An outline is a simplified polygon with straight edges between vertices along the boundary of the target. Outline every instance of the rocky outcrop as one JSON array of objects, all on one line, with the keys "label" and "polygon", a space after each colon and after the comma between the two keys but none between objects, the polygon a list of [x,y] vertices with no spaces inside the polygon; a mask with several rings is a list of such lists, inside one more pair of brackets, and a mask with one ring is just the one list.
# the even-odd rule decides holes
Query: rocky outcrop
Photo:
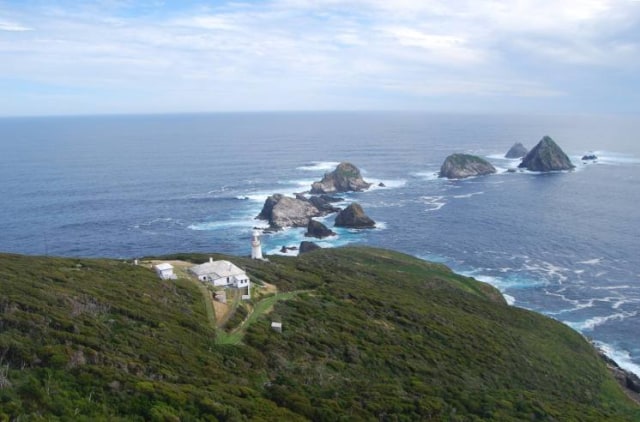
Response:
[{"label": "rocky outcrop", "polygon": [[322,223],[318,221],[311,219],[308,224],[307,229],[305,236],[309,237],[313,237],[321,239],[327,237],[337,234],[331,230]]},{"label": "rocky outcrop", "polygon": [[531,171],[547,172],[552,171],[569,170],[575,167],[571,162],[569,158],[560,147],[556,144],[554,140],[548,136],[544,136],[538,144],[524,157],[522,162],[518,167],[525,168]]},{"label": "rocky outcrop", "polygon": [[306,227],[312,217],[317,217],[327,214],[320,210],[307,200],[298,198],[293,198],[285,196],[281,194],[274,194],[266,199],[262,211],[256,218],[263,220],[267,220],[272,228],[280,229],[286,227]]},{"label": "rocky outcrop", "polygon": [[622,368],[612,359],[608,357],[604,351],[594,344],[594,346],[602,360],[606,363],[609,370],[620,385],[620,386],[626,390],[628,395],[637,402],[640,403],[640,377],[639,377],[633,373]]},{"label": "rocky outcrop", "polygon": [[347,162],[341,162],[334,171],[325,174],[321,181],[312,183],[311,194],[323,194],[339,192],[360,191],[368,189],[371,185],[371,184],[364,181],[358,168],[352,164]]},{"label": "rocky outcrop", "polygon": [[446,158],[440,169],[439,177],[443,177],[451,179],[459,179],[474,176],[491,174],[496,172],[495,167],[485,160],[477,156],[466,154],[452,154]]},{"label": "rocky outcrop", "polygon": [[303,241],[300,243],[299,250],[299,254],[303,254],[314,250],[321,249],[321,247],[315,243],[313,242],[307,241]]},{"label": "rocky outcrop", "polygon": [[505,158],[514,159],[521,158],[525,156],[528,152],[527,148],[522,144],[522,143],[518,142],[513,145],[505,155]]},{"label": "rocky outcrop", "polygon": [[327,214],[335,212],[339,212],[341,209],[332,205],[332,203],[344,201],[342,200],[344,199],[327,195],[320,195],[318,196],[313,196],[309,197],[308,201],[310,202],[317,208],[321,211],[327,213]]},{"label": "rocky outcrop", "polygon": [[364,212],[362,208],[359,204],[354,202],[338,214],[335,221],[335,226],[339,227],[356,228],[371,228],[375,227],[375,221],[368,217]]},{"label": "rocky outcrop", "polygon": [[595,161],[599,158],[595,155],[596,154],[590,153],[582,156],[581,160],[584,161]]}]

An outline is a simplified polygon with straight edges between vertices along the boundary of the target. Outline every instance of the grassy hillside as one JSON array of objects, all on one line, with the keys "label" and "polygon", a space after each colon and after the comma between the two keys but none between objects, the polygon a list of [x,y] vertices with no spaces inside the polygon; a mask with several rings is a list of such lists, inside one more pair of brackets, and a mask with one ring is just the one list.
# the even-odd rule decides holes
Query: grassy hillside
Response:
[{"label": "grassy hillside", "polygon": [[[207,314],[200,288],[191,280],[160,281],[151,270],[111,260],[88,260],[0,255],[0,420],[328,420],[640,420],[640,410],[624,396],[590,345],[580,335],[561,324],[531,312],[508,307],[493,287],[452,273],[447,268],[393,252],[366,248],[323,249],[297,258],[272,257],[269,263],[213,255],[246,268],[252,279],[277,285],[280,292],[291,292],[245,328],[239,345],[219,344]],[[209,255],[179,254],[170,258],[204,262]],[[283,334],[271,331],[270,320],[283,321]]]}]

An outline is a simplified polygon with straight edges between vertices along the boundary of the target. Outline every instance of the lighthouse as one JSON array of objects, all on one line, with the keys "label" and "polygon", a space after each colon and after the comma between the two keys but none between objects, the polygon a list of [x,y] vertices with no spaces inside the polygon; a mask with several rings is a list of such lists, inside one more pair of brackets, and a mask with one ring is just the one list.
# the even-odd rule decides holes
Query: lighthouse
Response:
[{"label": "lighthouse", "polygon": [[251,245],[251,258],[254,259],[263,260],[261,245],[260,235],[260,231],[256,230],[253,230],[252,234]]}]

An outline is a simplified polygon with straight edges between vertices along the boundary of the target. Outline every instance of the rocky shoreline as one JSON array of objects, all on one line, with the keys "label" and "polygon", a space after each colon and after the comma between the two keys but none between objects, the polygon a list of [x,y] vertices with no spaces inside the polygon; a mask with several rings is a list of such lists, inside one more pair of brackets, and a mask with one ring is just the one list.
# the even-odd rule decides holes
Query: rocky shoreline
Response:
[{"label": "rocky shoreline", "polygon": [[630,371],[621,368],[619,364],[608,356],[606,354],[598,345],[591,341],[591,343],[600,357],[605,363],[607,367],[619,384],[631,399],[640,405],[640,377]]}]

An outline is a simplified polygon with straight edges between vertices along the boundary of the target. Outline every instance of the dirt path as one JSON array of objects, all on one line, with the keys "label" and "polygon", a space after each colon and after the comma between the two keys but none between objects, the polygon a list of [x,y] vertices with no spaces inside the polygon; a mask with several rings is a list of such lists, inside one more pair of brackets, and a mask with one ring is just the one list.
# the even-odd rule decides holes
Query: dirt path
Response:
[{"label": "dirt path", "polygon": [[259,317],[270,312],[277,301],[288,300],[293,298],[302,293],[310,292],[307,290],[300,290],[285,293],[277,294],[267,297],[256,303],[252,310],[239,327],[229,333],[224,332],[223,330],[219,329],[216,336],[216,343],[219,344],[240,344],[248,327],[256,321],[257,321]]},{"label": "dirt path", "polygon": [[[247,329],[252,324],[261,316],[270,312],[277,301],[292,299],[302,293],[310,292],[306,290],[302,290],[284,293],[279,293],[276,286],[261,280],[262,284],[259,288],[262,294],[267,296],[256,303],[242,323],[236,329],[229,333],[225,332],[222,328],[233,315],[241,300],[241,296],[239,292],[227,290],[228,298],[232,296],[231,302],[225,304],[215,301],[211,292],[207,287],[188,272],[188,268],[195,265],[189,262],[176,260],[167,261],[153,260],[140,262],[140,265],[150,268],[159,263],[167,262],[174,266],[174,272],[178,278],[192,281],[200,289],[204,302],[208,321],[211,327],[216,330],[216,344],[240,344]],[[258,289],[256,285],[253,289]]]}]

